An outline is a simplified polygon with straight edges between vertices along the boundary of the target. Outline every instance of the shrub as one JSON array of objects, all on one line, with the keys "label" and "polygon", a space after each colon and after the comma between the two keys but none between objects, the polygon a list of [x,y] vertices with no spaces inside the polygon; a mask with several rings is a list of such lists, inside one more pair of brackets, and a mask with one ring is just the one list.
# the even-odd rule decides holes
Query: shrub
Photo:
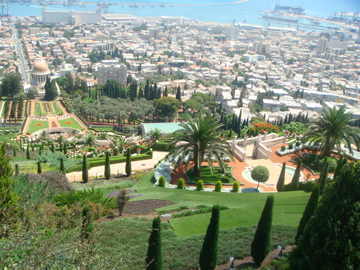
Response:
[{"label": "shrub", "polygon": [[293,149],[294,145],[293,147],[293,143],[290,143],[288,146],[289,149]]},{"label": "shrub", "polygon": [[198,180],[196,190],[201,191],[204,189],[204,184],[203,180]]},{"label": "shrub", "polygon": [[328,162],[328,172],[331,173],[335,172],[335,170],[337,166],[337,162],[334,158],[328,157],[326,157],[322,159],[319,163],[319,170],[322,170],[325,163],[326,162]]},{"label": "shrub", "polygon": [[104,195],[104,191],[105,190],[92,188],[93,189],[75,190],[70,190],[69,192],[56,195],[53,198],[57,206],[67,206],[69,207],[77,202],[81,204],[79,205],[85,206],[89,204],[90,203],[100,204],[104,206],[106,208],[115,208],[115,203],[113,198],[109,198],[105,196]]},{"label": "shrub", "polygon": [[220,180],[216,182],[215,189],[216,192],[221,192],[222,188],[222,183]]},{"label": "shrub", "polygon": [[161,187],[165,187],[166,182],[166,178],[163,176],[162,175],[159,179],[159,183],[158,186]]},{"label": "shrub", "polygon": [[285,151],[286,150],[286,146],[281,146],[281,151]]},{"label": "shrub", "polygon": [[301,143],[300,141],[297,141],[295,145],[298,147],[302,144]]},{"label": "shrub", "polygon": [[178,181],[177,188],[180,189],[184,189],[184,187],[185,183],[183,178],[180,178]]},{"label": "shrub", "polygon": [[240,182],[236,181],[233,183],[233,187],[232,191],[234,192],[238,192],[239,190],[239,183]]}]

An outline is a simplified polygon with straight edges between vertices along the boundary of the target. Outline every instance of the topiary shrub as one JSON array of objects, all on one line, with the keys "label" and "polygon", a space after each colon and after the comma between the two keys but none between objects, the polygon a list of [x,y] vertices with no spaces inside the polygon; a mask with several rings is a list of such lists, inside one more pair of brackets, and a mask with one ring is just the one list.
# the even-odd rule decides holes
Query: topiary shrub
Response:
[{"label": "topiary shrub", "polygon": [[239,183],[240,182],[236,181],[233,183],[233,187],[232,191],[236,193],[237,192],[239,191]]},{"label": "topiary shrub", "polygon": [[286,150],[286,146],[281,146],[281,151],[285,151]]},{"label": "topiary shrub", "polygon": [[302,144],[301,143],[300,141],[297,141],[295,145],[298,147]]},{"label": "topiary shrub", "polygon": [[196,190],[200,191],[204,190],[204,184],[203,180],[198,180]]},{"label": "topiary shrub", "polygon": [[215,191],[217,192],[221,192],[222,188],[222,183],[219,179],[216,183],[215,187]]},{"label": "topiary shrub", "polygon": [[161,187],[165,187],[166,179],[164,176],[162,176],[159,178],[159,182],[158,186]]},{"label": "topiary shrub", "polygon": [[178,181],[177,188],[180,189],[184,189],[185,182],[183,178],[180,178]]},{"label": "topiary shrub", "polygon": [[293,149],[294,148],[293,143],[290,143],[288,146],[289,149]]}]

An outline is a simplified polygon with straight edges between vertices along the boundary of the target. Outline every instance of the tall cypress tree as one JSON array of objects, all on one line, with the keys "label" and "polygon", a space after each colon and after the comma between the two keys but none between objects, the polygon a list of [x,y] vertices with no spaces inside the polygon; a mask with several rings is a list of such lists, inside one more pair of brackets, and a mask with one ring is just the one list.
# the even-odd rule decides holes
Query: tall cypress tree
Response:
[{"label": "tall cypress tree", "polygon": [[30,152],[29,145],[28,146],[27,145],[26,156],[29,161],[31,157],[30,156]]},{"label": "tall cypress tree", "polygon": [[321,172],[320,175],[319,179],[320,189],[320,195],[323,195],[324,191],[325,191],[328,174],[329,168],[329,162],[325,161]]},{"label": "tall cypress tree", "polygon": [[15,164],[15,174],[14,172],[15,176],[17,176],[19,175],[19,165],[17,164]]},{"label": "tall cypress tree", "polygon": [[253,241],[251,245],[251,255],[253,259],[256,264],[260,265],[269,253],[271,247],[270,244],[271,238],[272,218],[274,199],[274,195],[268,195],[264,208],[257,227]]},{"label": "tall cypress tree", "polygon": [[89,239],[92,231],[93,231],[92,218],[90,211],[90,207],[89,206],[85,206],[83,209],[82,214],[82,220],[81,235],[81,239],[84,240]]},{"label": "tall cypress tree", "polygon": [[60,159],[60,173],[64,174],[65,175],[66,174],[64,165],[64,161],[62,157]]},{"label": "tall cypress tree", "polygon": [[333,184],[329,186],[326,192],[322,197],[312,217],[308,222],[303,231],[303,235],[297,240],[297,247],[290,254],[290,269],[295,270],[301,270],[305,269],[314,270],[359,269],[360,261],[359,251],[360,235],[359,231],[360,217],[360,191],[360,164],[346,164],[336,178]]},{"label": "tall cypress tree", "polygon": [[110,155],[108,151],[106,152],[105,163],[105,171],[104,173],[106,180],[110,179],[111,174],[110,169]]},{"label": "tall cypress tree", "polygon": [[300,159],[297,165],[296,169],[291,182],[290,184],[291,186],[291,190],[295,190],[294,191],[298,189],[299,185],[300,175],[300,173],[302,162]]},{"label": "tall cypress tree", "polygon": [[64,152],[62,153],[67,154],[67,143],[65,143],[64,146]]},{"label": "tall cypress tree", "polygon": [[285,180],[286,163],[287,162],[284,162],[282,168],[278,181],[276,187],[278,192],[282,192],[284,188]]},{"label": "tall cypress tree", "polygon": [[125,172],[127,176],[130,176],[131,174],[131,156],[130,149],[128,149],[127,152],[126,159],[126,163]]},{"label": "tall cypress tree", "polygon": [[86,155],[83,155],[82,173],[82,179],[86,184],[88,181],[88,171],[87,164]]},{"label": "tall cypress tree", "polygon": [[316,186],[313,191],[307,204],[304,212],[299,224],[296,236],[295,238],[296,242],[297,242],[300,237],[301,236],[302,236],[305,226],[308,222],[312,216],[315,211],[318,204],[319,197],[320,191],[319,185],[316,185]]},{"label": "tall cypress tree", "polygon": [[176,95],[176,99],[178,99],[181,103],[182,99],[181,94],[181,89],[179,85],[177,88]]},{"label": "tall cypress tree", "polygon": [[219,220],[220,222],[220,209],[219,205],[214,205],[212,209],[212,215],[206,233],[200,255],[199,261],[201,270],[214,270],[217,264],[218,250]]},{"label": "tall cypress tree", "polygon": [[13,191],[13,181],[12,174],[13,172],[12,167],[10,164],[9,158],[6,157],[6,145],[4,142],[0,147],[0,192],[1,196],[0,201],[0,224],[4,224],[8,218],[14,217],[16,210],[16,205],[19,199],[18,195]]},{"label": "tall cypress tree", "polygon": [[40,174],[42,173],[42,170],[40,161],[38,161],[37,164],[37,173]]},{"label": "tall cypress tree", "polygon": [[146,260],[146,269],[151,270],[162,270],[162,263],[161,244],[162,246],[161,239],[161,222],[160,217],[155,217],[153,220],[152,227],[152,231],[150,235],[148,243],[149,243],[148,248]]}]

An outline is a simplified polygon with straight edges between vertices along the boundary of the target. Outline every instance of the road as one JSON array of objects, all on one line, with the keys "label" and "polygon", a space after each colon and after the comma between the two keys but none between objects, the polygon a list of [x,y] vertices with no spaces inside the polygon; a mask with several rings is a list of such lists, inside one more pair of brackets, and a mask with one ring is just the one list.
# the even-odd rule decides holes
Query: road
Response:
[{"label": "road", "polygon": [[10,26],[12,33],[12,41],[14,45],[16,54],[17,55],[17,59],[19,71],[22,77],[24,84],[30,83],[30,78],[27,65],[27,62],[24,56],[24,54],[21,43],[18,37],[18,31],[14,26],[12,23]]}]

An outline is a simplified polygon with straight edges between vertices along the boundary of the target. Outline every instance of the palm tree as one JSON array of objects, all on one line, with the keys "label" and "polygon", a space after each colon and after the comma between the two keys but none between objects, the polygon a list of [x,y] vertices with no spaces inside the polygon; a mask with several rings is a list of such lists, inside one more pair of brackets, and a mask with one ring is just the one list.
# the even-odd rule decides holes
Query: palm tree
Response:
[{"label": "palm tree", "polygon": [[206,153],[211,172],[213,172],[213,157],[218,163],[223,170],[225,168],[224,157],[228,157],[233,161],[233,154],[229,143],[220,138],[220,127],[223,125],[217,123],[217,119],[212,117],[212,115],[203,116],[201,112],[193,117],[187,116],[188,123],[181,123],[182,130],[182,134],[173,140],[169,145],[169,147],[176,145],[175,149],[170,153],[177,165],[181,164],[182,162],[186,162],[187,168],[191,161],[194,161],[194,167],[192,175],[196,177],[201,176],[201,166]]},{"label": "palm tree", "polygon": [[338,109],[335,105],[333,108],[324,108],[320,117],[316,122],[310,123],[308,132],[304,138],[312,138],[314,142],[321,142],[320,148],[324,156],[330,156],[332,150],[336,147],[339,153],[341,152],[341,144],[345,143],[351,153],[353,153],[352,148],[352,144],[356,145],[358,149],[360,145],[360,130],[356,127],[349,126],[355,120],[351,118],[351,113],[345,111],[345,107],[343,106]]},{"label": "palm tree", "polygon": [[96,139],[95,135],[91,134],[88,134],[84,139],[84,143],[83,147],[85,148],[86,147],[97,147],[98,145],[97,141],[96,143]]}]

